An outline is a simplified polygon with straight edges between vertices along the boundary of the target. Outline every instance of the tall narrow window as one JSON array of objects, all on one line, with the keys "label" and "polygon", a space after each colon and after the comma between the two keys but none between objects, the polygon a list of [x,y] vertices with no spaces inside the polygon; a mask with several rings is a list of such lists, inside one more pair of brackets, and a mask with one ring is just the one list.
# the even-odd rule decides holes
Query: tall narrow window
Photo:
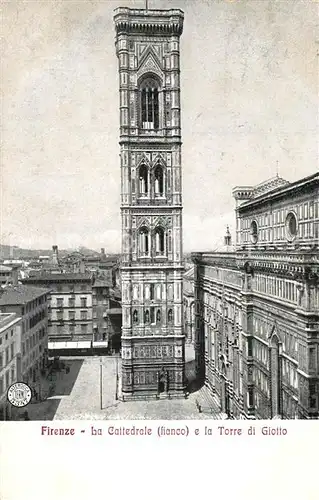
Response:
[{"label": "tall narrow window", "polygon": [[151,324],[155,324],[155,308],[153,307],[151,307],[150,312],[150,318]]},{"label": "tall narrow window", "polygon": [[136,324],[138,323],[138,314],[137,310],[134,310],[133,315],[133,323]]},{"label": "tall narrow window", "polygon": [[148,130],[155,130],[159,128],[159,95],[158,84],[156,80],[152,78],[148,78],[143,81],[140,88],[141,90],[141,114],[142,128]]},{"label": "tall narrow window", "polygon": [[254,395],[253,388],[248,388],[248,407],[252,408],[254,405]]},{"label": "tall narrow window", "polygon": [[168,252],[171,252],[172,250],[172,239],[171,232],[169,232],[168,237]]},{"label": "tall narrow window", "polygon": [[170,309],[168,311],[168,323],[171,324],[173,323],[173,311],[174,310]]},{"label": "tall narrow window", "polygon": [[163,255],[165,251],[165,234],[163,228],[159,227],[155,229],[155,250],[157,255]]},{"label": "tall narrow window", "polygon": [[144,316],[144,323],[147,324],[150,322],[150,317],[149,310],[146,310]]},{"label": "tall narrow window", "polygon": [[161,312],[158,308],[156,315],[156,324],[160,324],[161,322]]},{"label": "tall narrow window", "polygon": [[143,229],[142,227],[139,233],[139,244],[140,254],[143,255],[148,255],[149,253],[149,234],[148,229],[144,227]]},{"label": "tall narrow window", "polygon": [[163,170],[161,166],[157,166],[154,173],[154,187],[155,195],[159,196],[163,196],[164,192],[164,181]]},{"label": "tall narrow window", "polygon": [[253,356],[252,337],[248,337],[247,340],[248,353],[246,354],[249,356]]},{"label": "tall narrow window", "polygon": [[81,311],[80,313],[81,317],[81,321],[83,318],[83,320],[87,320],[87,311]]},{"label": "tall narrow window", "polygon": [[142,196],[147,196],[148,194],[148,170],[146,166],[142,164],[139,170],[139,194]]},{"label": "tall narrow window", "polygon": [[271,340],[270,351],[270,362],[271,384],[271,414],[272,418],[278,416],[280,412],[280,371],[279,348],[279,338],[274,334]]},{"label": "tall narrow window", "polygon": [[251,223],[250,229],[251,239],[252,243],[256,244],[258,240],[258,226],[256,221],[254,219]]}]

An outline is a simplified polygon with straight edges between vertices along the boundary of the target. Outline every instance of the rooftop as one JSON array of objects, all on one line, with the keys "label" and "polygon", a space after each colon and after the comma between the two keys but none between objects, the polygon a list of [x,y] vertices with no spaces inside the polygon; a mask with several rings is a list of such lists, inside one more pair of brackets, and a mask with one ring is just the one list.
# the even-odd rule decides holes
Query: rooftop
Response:
[{"label": "rooftop", "polygon": [[21,319],[18,317],[17,317],[16,313],[0,313],[0,330],[6,329],[10,324],[11,327],[12,323],[13,322],[17,322]]},{"label": "rooftop", "polygon": [[236,245],[218,245],[220,246],[216,246],[213,250],[209,250],[208,252],[227,253],[231,253],[236,251],[237,249]]},{"label": "rooftop", "polygon": [[290,183],[284,179],[278,176],[275,176],[260,183],[254,186],[237,186],[233,188],[233,194],[235,198],[241,197],[242,199],[244,193],[244,198],[248,198],[250,200],[255,198],[259,196],[272,191],[277,188],[289,185]]},{"label": "rooftop", "polygon": [[99,278],[95,279],[94,284],[93,282],[93,287],[112,287],[112,280],[105,278]]},{"label": "rooftop", "polygon": [[[239,208],[239,210],[245,210],[246,207],[251,207],[254,203],[258,203],[272,199],[281,198],[282,196],[293,195],[294,192],[301,192],[299,191],[306,188],[308,189],[312,187],[319,186],[319,174],[317,171],[316,173],[306,177],[290,183],[278,177],[271,179],[252,188],[252,194],[249,199],[242,204]],[[236,187],[233,191],[234,196],[241,188]],[[275,182],[276,178],[278,182]]]},{"label": "rooftop", "polygon": [[144,17],[165,16],[184,16],[184,12],[180,9],[153,9],[145,8],[143,9],[123,7],[119,7],[114,10],[114,16],[121,15],[128,15],[132,17]]},{"label": "rooftop", "polygon": [[0,272],[8,272],[12,271],[12,267],[10,267],[0,264]]},{"label": "rooftop", "polygon": [[19,284],[17,285],[10,285],[2,289],[0,293],[0,306],[11,305],[23,305],[37,298],[50,293],[49,289],[30,286],[30,285]]},{"label": "rooftop", "polygon": [[184,275],[183,274],[184,279],[194,280],[194,266],[193,266],[185,272]]},{"label": "rooftop", "polygon": [[92,277],[92,273],[68,273],[70,272],[62,273],[48,273],[44,272],[42,273],[38,273],[33,276],[31,275],[23,281],[26,283],[30,282],[31,283],[54,283],[58,282],[81,281],[91,281]]},{"label": "rooftop", "polygon": [[109,308],[111,309],[107,309],[107,311],[106,311],[108,315],[122,315],[122,309],[120,308]]}]

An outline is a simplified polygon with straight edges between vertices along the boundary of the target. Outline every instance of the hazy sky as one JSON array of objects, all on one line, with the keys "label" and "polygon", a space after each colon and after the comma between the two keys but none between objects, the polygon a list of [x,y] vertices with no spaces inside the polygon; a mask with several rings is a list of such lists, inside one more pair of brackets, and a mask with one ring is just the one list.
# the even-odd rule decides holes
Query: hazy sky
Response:
[{"label": "hazy sky", "polygon": [[[20,1],[2,2],[3,56],[1,70],[2,89],[1,222],[1,242],[32,248],[42,248],[57,244],[61,248],[84,246],[120,251],[120,190],[118,80],[114,40],[113,9],[122,6],[144,8],[144,0]],[[275,175],[277,159],[280,175],[291,182],[318,170],[317,147],[317,54],[319,46],[316,42],[317,2],[310,0],[149,0],[149,8],[182,8],[186,15],[181,45],[184,232],[185,251],[211,249],[220,244],[227,222],[233,228],[234,206],[231,191],[234,186],[255,184]]]}]

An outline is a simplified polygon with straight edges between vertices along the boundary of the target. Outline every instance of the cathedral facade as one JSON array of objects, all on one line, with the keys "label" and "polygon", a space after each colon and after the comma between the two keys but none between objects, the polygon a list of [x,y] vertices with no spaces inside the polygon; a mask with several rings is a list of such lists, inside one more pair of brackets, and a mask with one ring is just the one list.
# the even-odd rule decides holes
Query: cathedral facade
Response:
[{"label": "cathedral facade", "polygon": [[196,364],[198,374],[203,377],[210,392],[230,418],[281,419],[310,419],[319,417],[319,175],[315,174],[291,184],[278,177],[254,187],[237,187],[232,191],[236,201],[236,246],[232,251],[192,254],[195,265],[195,296]]},{"label": "cathedral facade", "polygon": [[175,397],[184,395],[185,343],[183,331],[183,288],[181,154],[180,95],[180,39],[183,29],[183,12],[179,10],[149,10],[120,8],[115,11],[116,49],[119,66],[121,187],[122,247],[121,279],[122,283],[122,382],[121,393],[124,400],[153,397]]}]

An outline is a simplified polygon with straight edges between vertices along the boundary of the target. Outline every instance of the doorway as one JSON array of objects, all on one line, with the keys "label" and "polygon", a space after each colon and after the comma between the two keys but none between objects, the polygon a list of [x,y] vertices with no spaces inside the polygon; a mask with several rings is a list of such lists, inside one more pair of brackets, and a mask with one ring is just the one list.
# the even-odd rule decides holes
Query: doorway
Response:
[{"label": "doorway", "polygon": [[158,393],[160,394],[164,393],[165,388],[164,381],[160,380],[158,386]]}]

